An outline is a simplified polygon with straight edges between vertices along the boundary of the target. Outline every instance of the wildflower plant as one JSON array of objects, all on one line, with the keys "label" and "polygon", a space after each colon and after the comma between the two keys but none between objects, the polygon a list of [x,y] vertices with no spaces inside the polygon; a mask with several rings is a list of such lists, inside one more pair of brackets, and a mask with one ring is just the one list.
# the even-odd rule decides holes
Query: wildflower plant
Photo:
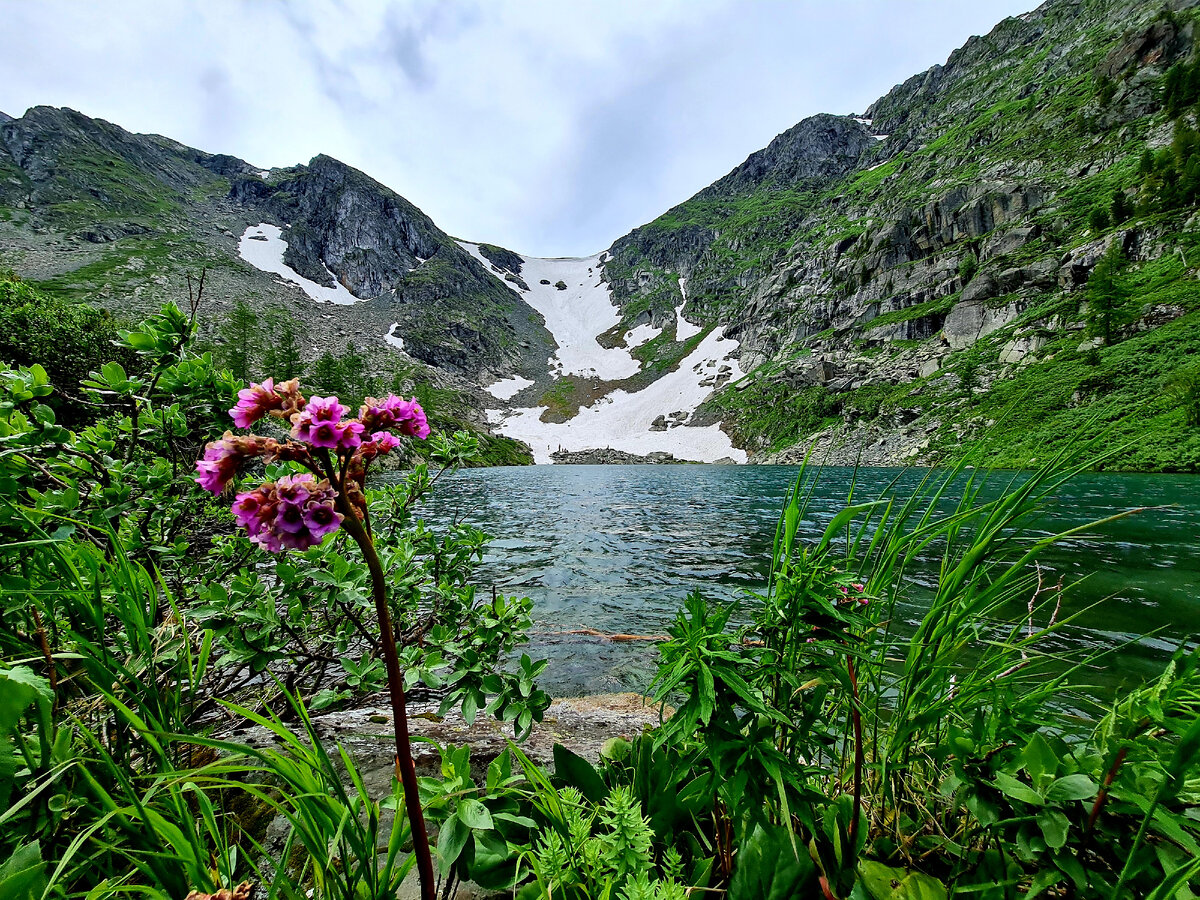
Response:
[{"label": "wildflower plant", "polygon": [[386,575],[374,543],[365,489],[366,475],[373,461],[400,448],[399,435],[425,440],[431,432],[421,404],[389,394],[385,399],[367,398],[356,419],[347,418],[348,409],[335,397],[304,397],[296,379],[277,384],[270,378],[240,391],[230,416],[239,428],[248,428],[267,416],[290,422],[290,440],[281,441],[270,436],[226,434],[206,446],[203,457],[196,463],[196,482],[217,496],[228,491],[244,466],[252,460],[286,464],[306,471],[286,475],[235,495],[231,510],[252,541],[268,551],[303,550],[321,543],[330,534],[342,527],[360,548],[370,573],[393,716],[398,769],[411,825],[423,899],[433,900],[435,880],[411,750],[402,677],[388,602]]}]

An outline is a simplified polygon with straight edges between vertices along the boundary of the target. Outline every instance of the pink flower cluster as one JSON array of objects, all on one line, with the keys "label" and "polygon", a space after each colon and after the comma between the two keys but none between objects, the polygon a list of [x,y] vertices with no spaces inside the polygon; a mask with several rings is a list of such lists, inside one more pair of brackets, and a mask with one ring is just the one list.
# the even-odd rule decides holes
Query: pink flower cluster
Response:
[{"label": "pink flower cluster", "polygon": [[[858,583],[852,583],[849,587],[841,586],[840,589],[842,597],[840,602],[856,602],[860,605],[865,606],[869,604],[869,598],[862,593],[865,589],[865,585]],[[851,595],[850,589],[853,589],[858,596]]]},{"label": "pink flower cluster", "polygon": [[423,440],[429,436],[430,430],[425,413],[415,398],[406,401],[390,393],[383,401],[368,397],[360,410],[360,420],[366,428],[395,428],[405,435],[418,437]]},{"label": "pink flower cluster", "polygon": [[[344,419],[348,409],[334,397],[303,397],[296,379],[277,384],[270,378],[239,391],[237,404],[229,412],[236,426],[246,428],[268,415],[291,422],[291,441],[282,444],[271,438],[227,433],[206,446],[203,458],[197,462],[197,484],[216,495],[229,488],[246,459],[262,457],[268,462],[296,462],[315,474],[288,475],[250,491],[237,494],[231,511],[256,543],[268,550],[302,549],[319,544],[326,535],[338,529],[346,515],[364,516],[366,471],[371,461],[400,447],[400,440],[393,432],[424,439],[431,433],[425,412],[415,398],[406,400],[391,394],[382,400],[368,398],[357,419]],[[344,490],[344,496],[331,486],[334,479]]]},{"label": "pink flower cluster", "polygon": [[345,450],[351,450],[361,445],[364,426],[362,422],[356,420],[346,421],[341,420],[347,410],[335,397],[324,398],[314,395],[301,412],[293,417],[292,436],[303,443],[315,448]]},{"label": "pink flower cluster", "polygon": [[267,482],[255,490],[237,494],[231,509],[239,524],[246,529],[252,541],[273,552],[289,549],[303,550],[321,543],[325,536],[339,529],[343,516],[335,510],[336,493],[327,480],[317,481],[312,474],[304,474],[281,477],[277,482]]},{"label": "pink flower cluster", "polygon": [[248,436],[235,435],[227,430],[222,438],[207,444],[203,458],[197,462],[198,474],[195,481],[213,494],[221,494],[236,476],[243,461],[248,458],[273,455],[280,448],[277,441],[252,435]]}]

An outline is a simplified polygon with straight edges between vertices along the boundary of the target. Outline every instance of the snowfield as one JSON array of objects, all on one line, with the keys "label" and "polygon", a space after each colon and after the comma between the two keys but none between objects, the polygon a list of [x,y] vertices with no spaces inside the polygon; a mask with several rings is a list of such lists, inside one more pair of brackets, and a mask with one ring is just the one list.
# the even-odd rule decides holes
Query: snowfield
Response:
[{"label": "snowfield", "polygon": [[[710,395],[719,376],[733,381],[743,376],[735,357],[739,342],[725,338],[719,327],[708,334],[677,368],[636,393],[618,388],[599,398],[565,423],[543,423],[544,406],[487,410],[487,418],[497,432],[529,443],[538,464],[553,463],[551,454],[560,449],[571,451],[610,448],[640,455],[664,451],[683,459],[710,462],[727,459],[745,463],[747,453],[735,447],[718,425],[692,426],[685,424],[697,407]],[[549,373],[556,378],[571,374],[619,382],[637,373],[642,365],[628,352],[659,335],[663,330],[647,323],[626,331],[624,348],[603,348],[596,338],[620,323],[620,314],[602,277],[601,255],[575,259],[548,259],[525,257],[519,277],[530,287],[525,291],[509,280],[504,283],[542,315],[559,348],[548,361]],[[507,400],[534,383],[518,374],[484,388],[499,400]],[[677,340],[686,340],[702,333],[703,327],[687,322],[682,315],[686,294],[677,315]],[[458,242],[488,270],[504,277],[480,252],[478,243]],[[565,291],[554,287],[560,281],[566,285]],[[685,279],[680,279],[681,294],[685,288]]]},{"label": "snowfield", "polygon": [[649,323],[638,326],[625,333],[624,338],[627,348],[631,350],[640,346],[658,336],[662,333],[662,328],[656,327]]},{"label": "snowfield", "polygon": [[681,276],[678,281],[682,299],[680,305],[675,309],[676,319],[676,341],[682,342],[688,340],[701,332],[702,328],[687,321],[683,316],[683,310],[687,302],[686,293],[686,278]]},{"label": "snowfield", "polygon": [[399,323],[393,323],[386,334],[383,336],[383,340],[390,345],[401,351],[405,350],[403,339],[396,334],[396,331],[399,327]]},{"label": "snowfield", "polygon": [[[545,259],[526,257],[519,276],[529,285],[530,290],[523,291],[511,281],[504,283],[544,317],[547,328],[560,347],[549,363],[557,374],[599,378],[603,380],[621,380],[638,372],[641,364],[624,348],[605,349],[595,338],[620,323],[620,311],[612,301],[608,285],[601,280],[601,266],[597,255],[585,258]],[[478,244],[459,242],[490,271],[494,271],[492,265],[479,251]],[[565,291],[554,287],[560,280],[566,285]]]},{"label": "snowfield", "polygon": [[280,275],[286,282],[291,282],[302,290],[312,299],[319,302],[329,302],[340,305],[350,305],[361,300],[339,283],[333,273],[329,273],[334,281],[334,287],[329,288],[305,278],[284,263],[283,258],[287,245],[278,226],[261,222],[258,226],[249,226],[240,238],[238,250],[241,257],[255,267],[263,271]]},{"label": "snowfield", "polygon": [[534,382],[519,375],[515,375],[507,379],[503,379],[485,387],[486,391],[501,400],[507,400],[514,396],[526,387],[531,386]]}]

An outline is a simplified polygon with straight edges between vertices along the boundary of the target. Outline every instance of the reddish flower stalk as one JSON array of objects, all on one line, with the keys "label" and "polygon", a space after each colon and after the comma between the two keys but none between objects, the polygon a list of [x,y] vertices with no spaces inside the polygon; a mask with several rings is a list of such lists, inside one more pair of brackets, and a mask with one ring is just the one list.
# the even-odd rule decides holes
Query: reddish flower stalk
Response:
[{"label": "reddish flower stalk", "polygon": [[848,657],[847,662],[848,672],[852,690],[852,706],[851,713],[855,743],[855,766],[853,790],[853,804],[852,817],[849,827],[849,837],[851,853],[856,852],[861,804],[862,781],[864,764],[864,755],[858,685],[853,659]]}]

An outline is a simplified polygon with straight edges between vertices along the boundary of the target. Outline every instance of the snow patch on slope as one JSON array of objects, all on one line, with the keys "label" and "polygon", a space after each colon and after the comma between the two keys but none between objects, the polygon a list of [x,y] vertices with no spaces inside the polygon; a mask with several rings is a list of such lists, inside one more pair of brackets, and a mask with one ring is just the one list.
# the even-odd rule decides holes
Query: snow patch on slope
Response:
[{"label": "snow patch on slope", "polygon": [[645,323],[634,328],[627,332],[624,336],[626,347],[631,350],[637,348],[661,334],[662,328],[656,327],[649,323]]},{"label": "snow patch on slope", "polygon": [[700,426],[679,425],[656,431],[651,429],[659,417],[685,420],[712,391],[719,370],[728,365],[730,379],[743,377],[736,360],[730,358],[739,343],[723,337],[719,328],[710,333],[676,369],[634,394],[619,388],[584,409],[566,423],[547,423],[540,420],[547,407],[518,409],[506,416],[488,414],[500,433],[529,443],[537,463],[552,463],[551,454],[560,448],[571,451],[610,448],[640,455],[658,451],[670,452],[678,458],[710,462],[725,458],[745,463],[746,452],[735,447],[718,425]]},{"label": "snow patch on slope", "polygon": [[395,333],[399,326],[399,323],[393,323],[383,338],[385,342],[399,350],[404,351],[405,347],[403,339]]},{"label": "snow patch on slope", "polygon": [[[744,463],[747,457],[717,425],[693,426],[685,424],[697,407],[713,392],[719,379],[732,381],[743,376],[735,357],[739,342],[724,337],[722,327],[712,330],[677,368],[638,391],[617,389],[598,399],[564,423],[541,422],[546,406],[486,411],[487,420],[500,433],[529,443],[537,463],[553,463],[551,454],[560,449],[571,451],[610,448],[640,455],[663,451],[682,459],[712,462],[725,458]],[[602,277],[602,255],[577,259],[545,259],[524,257],[520,275],[528,291],[506,280],[506,285],[542,315],[559,348],[547,362],[551,376],[578,375],[616,382],[636,374],[642,366],[629,352],[663,332],[647,322],[625,333],[626,347],[607,349],[596,338],[619,324],[621,316]],[[518,374],[484,388],[499,400],[508,400],[533,383]],[[705,330],[682,317],[686,294],[677,311],[676,341],[689,340]],[[487,269],[503,279],[505,271],[481,255],[478,243],[458,242]],[[680,278],[681,295],[687,280]],[[554,287],[561,280],[565,290]]]},{"label": "snow patch on slope", "polygon": [[[560,347],[549,362],[556,374],[599,378],[603,380],[621,380],[639,372],[641,364],[624,348],[603,348],[595,338],[620,322],[620,311],[611,298],[609,286],[601,279],[600,257],[549,259],[525,257],[520,276],[530,287],[526,292],[511,282],[504,283],[545,319],[547,328]],[[479,251],[479,245],[460,240],[460,245],[492,272],[496,269]],[[554,286],[560,281],[567,286],[562,291]]]},{"label": "snow patch on slope", "polygon": [[294,283],[311,298],[319,302],[329,302],[340,305],[348,305],[361,301],[338,281],[335,275],[326,268],[334,282],[334,288],[326,287],[303,277],[283,262],[287,244],[283,239],[280,227],[267,223],[261,223],[245,230],[239,242],[238,252],[243,259],[260,270],[280,275],[287,281]]},{"label": "snow patch on slope", "polygon": [[679,306],[675,308],[676,320],[676,341],[680,342],[685,341],[697,335],[703,330],[702,326],[695,325],[687,321],[683,316],[683,310],[687,302],[686,293],[686,278],[681,276],[678,280],[682,300]]},{"label": "snow patch on slope", "polygon": [[508,400],[527,387],[535,383],[519,375],[514,375],[509,378],[500,380],[485,388],[486,391],[501,400]]}]

